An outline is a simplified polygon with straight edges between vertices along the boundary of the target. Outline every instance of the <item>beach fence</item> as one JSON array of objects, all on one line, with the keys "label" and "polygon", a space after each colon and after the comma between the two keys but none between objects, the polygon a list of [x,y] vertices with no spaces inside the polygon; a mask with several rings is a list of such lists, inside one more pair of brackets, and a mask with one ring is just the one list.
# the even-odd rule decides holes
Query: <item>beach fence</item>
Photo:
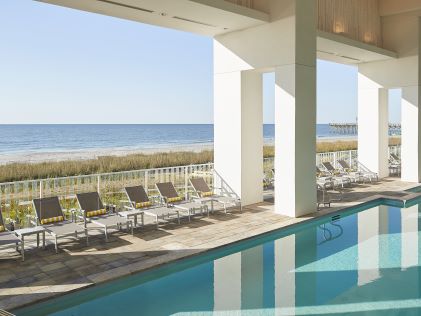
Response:
[{"label": "beach fence", "polygon": [[[324,162],[330,162],[335,168],[339,168],[338,160],[344,160],[348,163],[351,168],[358,168],[358,150],[345,150],[347,151],[342,151],[319,153],[316,154],[316,165],[319,166]],[[264,172],[266,176],[270,175],[271,171],[274,167],[274,158],[264,158]],[[400,158],[401,152],[401,145],[394,145],[389,147],[389,155],[394,154]]]},{"label": "beach fence", "polygon": [[189,179],[194,176],[201,176],[205,178],[208,184],[212,186],[213,163],[150,169],[97,174],[76,176],[0,183],[0,207],[5,219],[16,221],[18,226],[25,227],[29,225],[30,219],[34,214],[32,203],[32,199],[36,198],[54,196],[59,196],[62,207],[67,211],[77,207],[76,194],[79,193],[97,191],[101,194],[104,202],[121,206],[128,201],[124,192],[124,187],[138,185],[143,185],[147,191],[149,195],[153,197],[157,195],[155,184],[159,182],[173,182],[178,191],[182,194],[186,194],[190,188],[189,183]]},{"label": "beach fence", "polygon": [[[126,197],[123,191],[125,186],[143,185],[150,196],[155,197],[157,193],[155,183],[172,181],[181,194],[187,194],[191,189],[189,183],[190,178],[196,176],[203,176],[209,185],[213,185],[213,163],[139,170],[55,178],[0,183],[0,208],[5,219],[16,221],[19,227],[29,226],[30,218],[34,213],[32,202],[34,198],[54,196],[59,196],[61,204],[65,210],[69,210],[77,207],[75,196],[78,193],[96,191],[100,193],[106,203],[114,204],[120,207],[126,203]],[[325,161],[330,161],[335,167],[338,160],[343,159],[354,167],[357,162],[357,150],[349,150],[336,152],[318,153],[315,160],[318,165]],[[264,172],[268,178],[273,177],[274,158],[264,158]],[[390,146],[389,152],[400,156],[400,146]]]}]

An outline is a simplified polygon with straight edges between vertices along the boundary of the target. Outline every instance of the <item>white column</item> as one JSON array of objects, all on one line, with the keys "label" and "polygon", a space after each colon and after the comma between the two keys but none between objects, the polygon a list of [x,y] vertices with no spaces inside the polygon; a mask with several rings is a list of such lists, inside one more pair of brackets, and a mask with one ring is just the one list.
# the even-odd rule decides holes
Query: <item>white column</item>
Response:
[{"label": "white column", "polygon": [[292,312],[288,314],[295,314],[293,313],[295,306],[295,235],[290,235],[274,241],[275,261],[275,310],[281,311],[286,309]]},{"label": "white column", "polygon": [[401,210],[401,247],[402,251],[401,258],[401,268],[404,269],[417,266],[418,264],[418,205],[410,207]]},{"label": "white column", "polygon": [[380,86],[363,75],[359,73],[358,78],[358,159],[360,163],[371,171],[376,172],[381,179],[389,175],[388,164],[388,90],[378,87]]},{"label": "white column", "polygon": [[361,212],[357,214],[358,228],[358,286],[372,282],[380,277],[379,266],[379,225],[379,215],[381,210],[380,207],[375,207],[369,210]]},{"label": "white column", "polygon": [[421,116],[419,108],[419,100],[420,86],[402,87],[402,100],[401,117],[402,133],[401,137],[402,141],[401,154],[401,177],[402,181],[415,182],[421,182],[421,158],[421,139],[420,130]]},{"label": "white column", "polygon": [[379,234],[381,239],[380,241],[381,245],[380,248],[381,250],[379,256],[379,262],[386,262],[388,259],[390,255],[390,251],[391,251],[389,243],[389,236],[391,235],[388,235],[389,231],[389,207],[384,205],[380,205],[382,206],[379,206]]},{"label": "white column", "polygon": [[264,293],[263,282],[263,273],[264,275],[263,266],[263,246],[257,246],[250,249],[245,250],[241,252],[241,275],[242,275],[241,279],[242,287],[241,293],[242,309],[247,310],[259,309],[263,308],[263,297]]},{"label": "white column", "polygon": [[316,177],[315,173],[316,157],[315,145],[316,141],[316,53],[315,14],[315,1],[295,1],[295,17],[293,30],[295,31],[294,52],[294,57],[291,63],[280,66],[275,69],[275,211],[287,216],[296,217],[314,212],[316,208]]},{"label": "white column", "polygon": [[241,253],[237,253],[218,259],[214,261],[214,311],[237,311],[241,310]]},{"label": "white column", "polygon": [[216,73],[214,79],[214,137],[215,185],[235,194],[242,199],[243,206],[263,201],[263,187],[262,183],[263,171],[263,135],[262,74],[252,70]]}]

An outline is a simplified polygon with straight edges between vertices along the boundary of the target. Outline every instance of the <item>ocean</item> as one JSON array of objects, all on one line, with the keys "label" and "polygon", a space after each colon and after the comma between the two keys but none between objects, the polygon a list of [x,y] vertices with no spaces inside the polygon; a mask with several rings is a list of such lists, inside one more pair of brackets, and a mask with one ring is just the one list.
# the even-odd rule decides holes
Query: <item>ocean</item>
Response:
[{"label": "ocean", "polygon": [[[91,125],[0,125],[0,154],[39,153],[72,152],[111,148],[121,150],[133,150],[166,148],[175,146],[209,144],[213,143],[213,124],[170,124],[148,125],[143,124],[129,125],[93,124]],[[274,138],[274,124],[265,124],[263,128],[264,142],[271,142]],[[328,124],[317,124],[317,138],[323,138],[336,136],[330,133]]]}]

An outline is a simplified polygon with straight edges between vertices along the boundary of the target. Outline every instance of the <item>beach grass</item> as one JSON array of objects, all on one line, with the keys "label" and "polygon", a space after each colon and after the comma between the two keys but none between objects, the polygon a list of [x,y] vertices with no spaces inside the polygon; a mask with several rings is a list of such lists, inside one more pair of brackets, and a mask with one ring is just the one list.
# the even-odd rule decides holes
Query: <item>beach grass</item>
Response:
[{"label": "beach grass", "polygon": [[[319,153],[339,151],[356,150],[358,146],[358,142],[355,140],[339,140],[337,141],[327,141],[317,142],[316,147],[316,152]],[[274,157],[274,146],[264,146],[264,157]],[[389,137],[389,146],[400,145],[401,141],[400,137]]]},{"label": "beach grass", "polygon": [[[131,154],[124,156],[103,156],[96,159],[82,160],[70,160],[53,162],[31,163],[13,163],[0,166],[0,182],[8,182],[32,179],[52,178],[81,175],[124,171],[166,167],[180,166],[192,164],[201,164],[213,161],[213,151],[209,150],[205,150],[200,152],[188,152],[184,151],[176,152],[164,152],[149,154]],[[357,149],[357,141],[347,141],[342,140],[340,141],[317,142],[317,152],[324,152],[350,150]],[[274,156],[274,146],[264,146],[263,153],[265,158]],[[400,143],[400,137],[390,138],[389,145],[396,145]]]},{"label": "beach grass", "polygon": [[13,163],[0,166],[0,182],[7,182],[31,179],[53,178],[80,175],[145,169],[207,163],[213,161],[213,151],[206,150],[199,152],[172,152],[148,154],[131,154],[124,156],[101,156],[96,159],[82,160],[71,160],[36,163]]}]

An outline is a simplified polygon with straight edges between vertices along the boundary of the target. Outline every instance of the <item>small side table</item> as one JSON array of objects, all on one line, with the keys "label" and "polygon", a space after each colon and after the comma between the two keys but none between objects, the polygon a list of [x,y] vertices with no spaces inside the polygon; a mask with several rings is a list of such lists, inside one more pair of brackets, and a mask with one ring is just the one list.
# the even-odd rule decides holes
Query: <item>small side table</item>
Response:
[{"label": "small side table", "polygon": [[211,205],[211,212],[215,211],[214,210],[214,202],[217,202],[217,199],[213,197],[193,197],[193,201],[206,205],[208,203],[212,204]]},{"label": "small side table", "polygon": [[131,219],[129,218],[132,217],[134,218],[134,227],[137,227],[138,225],[138,217],[140,214],[141,218],[141,226],[144,226],[144,212],[143,210],[135,209],[130,209],[130,210],[118,212],[118,215],[127,219]]},{"label": "small side table", "polygon": [[43,249],[45,249],[45,231],[44,227],[40,226],[34,226],[36,227],[32,227],[15,230],[14,232],[19,239],[20,237],[21,243],[22,261],[24,261],[24,251],[25,243],[24,242],[25,236],[28,236],[36,234],[37,236],[37,248],[39,248],[39,244],[40,240],[39,235],[42,234],[43,244]]}]

